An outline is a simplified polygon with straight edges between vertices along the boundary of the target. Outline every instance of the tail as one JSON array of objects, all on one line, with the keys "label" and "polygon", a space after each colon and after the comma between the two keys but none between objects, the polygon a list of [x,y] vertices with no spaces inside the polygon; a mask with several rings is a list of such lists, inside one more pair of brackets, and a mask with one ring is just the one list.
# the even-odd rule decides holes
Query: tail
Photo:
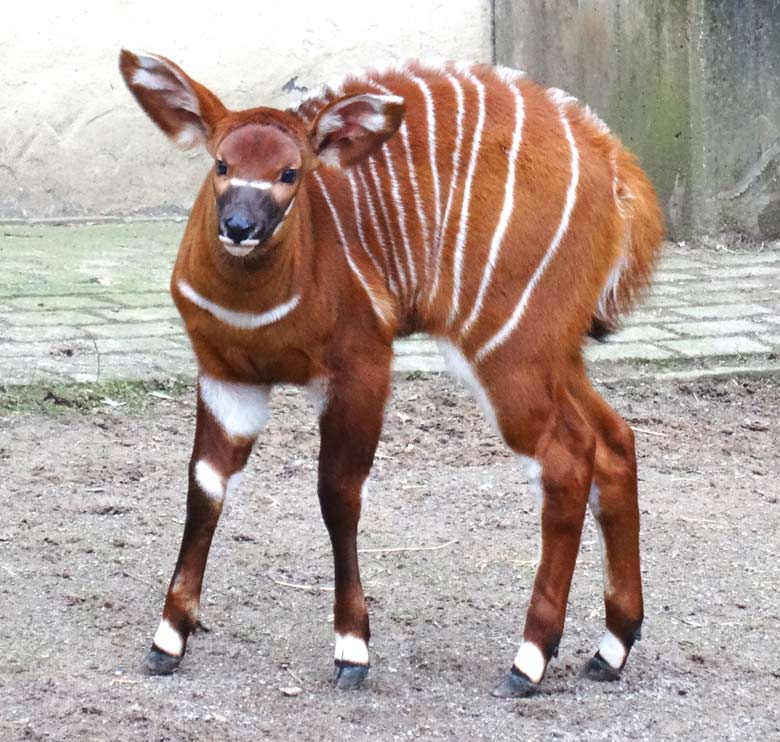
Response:
[{"label": "tail", "polygon": [[588,334],[598,340],[603,340],[606,336],[620,328],[620,317],[629,312],[646,291],[650,283],[655,265],[658,259],[665,231],[664,220],[656,193],[650,181],[640,167],[635,156],[616,143],[614,196],[624,224],[624,230],[621,254],[611,271],[603,288]]}]

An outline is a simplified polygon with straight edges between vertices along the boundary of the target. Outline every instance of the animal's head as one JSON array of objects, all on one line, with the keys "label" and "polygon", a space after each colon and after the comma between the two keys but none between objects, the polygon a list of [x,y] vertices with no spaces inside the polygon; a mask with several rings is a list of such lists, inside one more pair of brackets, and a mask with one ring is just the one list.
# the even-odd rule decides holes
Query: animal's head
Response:
[{"label": "animal's head", "polygon": [[137,54],[122,49],[120,56],[120,70],[127,85],[141,107],[166,135],[183,148],[204,147],[214,159],[211,177],[218,218],[218,237],[230,255],[242,257],[277,243],[284,235],[286,218],[294,206],[296,194],[307,174],[323,164],[346,168],[371,154],[399,128],[404,114],[404,101],[398,97],[367,94],[340,97],[328,103],[310,124],[292,112],[268,108],[258,108],[237,112],[229,111],[214,93],[191,78],[173,62],[159,55]]}]

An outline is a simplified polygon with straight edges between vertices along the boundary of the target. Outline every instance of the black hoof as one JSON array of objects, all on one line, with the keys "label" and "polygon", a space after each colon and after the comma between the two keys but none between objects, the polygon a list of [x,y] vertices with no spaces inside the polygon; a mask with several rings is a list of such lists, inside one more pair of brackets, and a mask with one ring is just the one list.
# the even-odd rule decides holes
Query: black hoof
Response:
[{"label": "black hoof", "polygon": [[612,682],[617,681],[620,677],[620,672],[612,668],[598,653],[592,657],[588,661],[582,668],[580,672],[580,677],[599,682]]},{"label": "black hoof", "polygon": [[369,666],[336,661],[336,668],[333,676],[332,683],[337,689],[344,690],[355,690],[359,688],[368,676]]},{"label": "black hoof", "polygon": [[146,656],[143,661],[143,669],[150,675],[168,675],[174,672],[178,667],[182,658],[181,656],[176,656],[165,653],[153,646]]},{"label": "black hoof", "polygon": [[491,695],[498,698],[523,698],[531,696],[537,692],[539,685],[531,681],[526,674],[519,671],[513,666],[503,681],[492,691]]}]

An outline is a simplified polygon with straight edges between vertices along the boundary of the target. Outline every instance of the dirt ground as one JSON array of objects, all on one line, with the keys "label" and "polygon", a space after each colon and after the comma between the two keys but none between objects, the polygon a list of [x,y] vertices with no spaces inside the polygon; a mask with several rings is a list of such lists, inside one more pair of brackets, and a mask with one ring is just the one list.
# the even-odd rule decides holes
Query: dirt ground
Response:
[{"label": "dirt ground", "polygon": [[577,669],[595,649],[602,632],[601,571],[593,525],[587,521],[559,658],[551,665],[539,696],[506,702],[488,696],[513,659],[532,582],[538,526],[522,469],[489,430],[472,400],[446,378],[397,381],[362,523],[360,546],[366,549],[443,546],[437,550],[368,552],[361,556],[372,621],[372,671],[363,691],[339,694],[329,686],[332,658],[330,553],[315,494],[316,419],[304,395],[290,389],[276,392],[272,421],[251,459],[242,491],[233,498],[215,538],[204,591],[202,621],[209,631],[196,634],[178,674],[165,678],[143,676],[138,665],[154,634],[182,528],[185,483],[194,412],[191,390],[168,392],[169,400],[138,391],[112,398],[66,390],[0,400],[0,740],[25,740],[455,740],[763,740],[780,738],[780,422],[780,382],[767,380],[617,385],[602,390],[638,430],[646,615],[643,634],[620,683],[597,684],[577,679]]}]

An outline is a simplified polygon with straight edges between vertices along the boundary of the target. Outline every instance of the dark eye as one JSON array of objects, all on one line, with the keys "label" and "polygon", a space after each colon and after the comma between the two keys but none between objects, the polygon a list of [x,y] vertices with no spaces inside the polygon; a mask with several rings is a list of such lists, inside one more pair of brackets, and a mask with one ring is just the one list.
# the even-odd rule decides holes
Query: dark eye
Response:
[{"label": "dark eye", "polygon": [[226,175],[228,170],[227,165],[224,161],[220,160],[216,160],[216,173],[219,175]]},{"label": "dark eye", "polygon": [[292,184],[296,181],[298,173],[297,169],[288,168],[282,172],[280,178],[281,182],[288,184]]}]

